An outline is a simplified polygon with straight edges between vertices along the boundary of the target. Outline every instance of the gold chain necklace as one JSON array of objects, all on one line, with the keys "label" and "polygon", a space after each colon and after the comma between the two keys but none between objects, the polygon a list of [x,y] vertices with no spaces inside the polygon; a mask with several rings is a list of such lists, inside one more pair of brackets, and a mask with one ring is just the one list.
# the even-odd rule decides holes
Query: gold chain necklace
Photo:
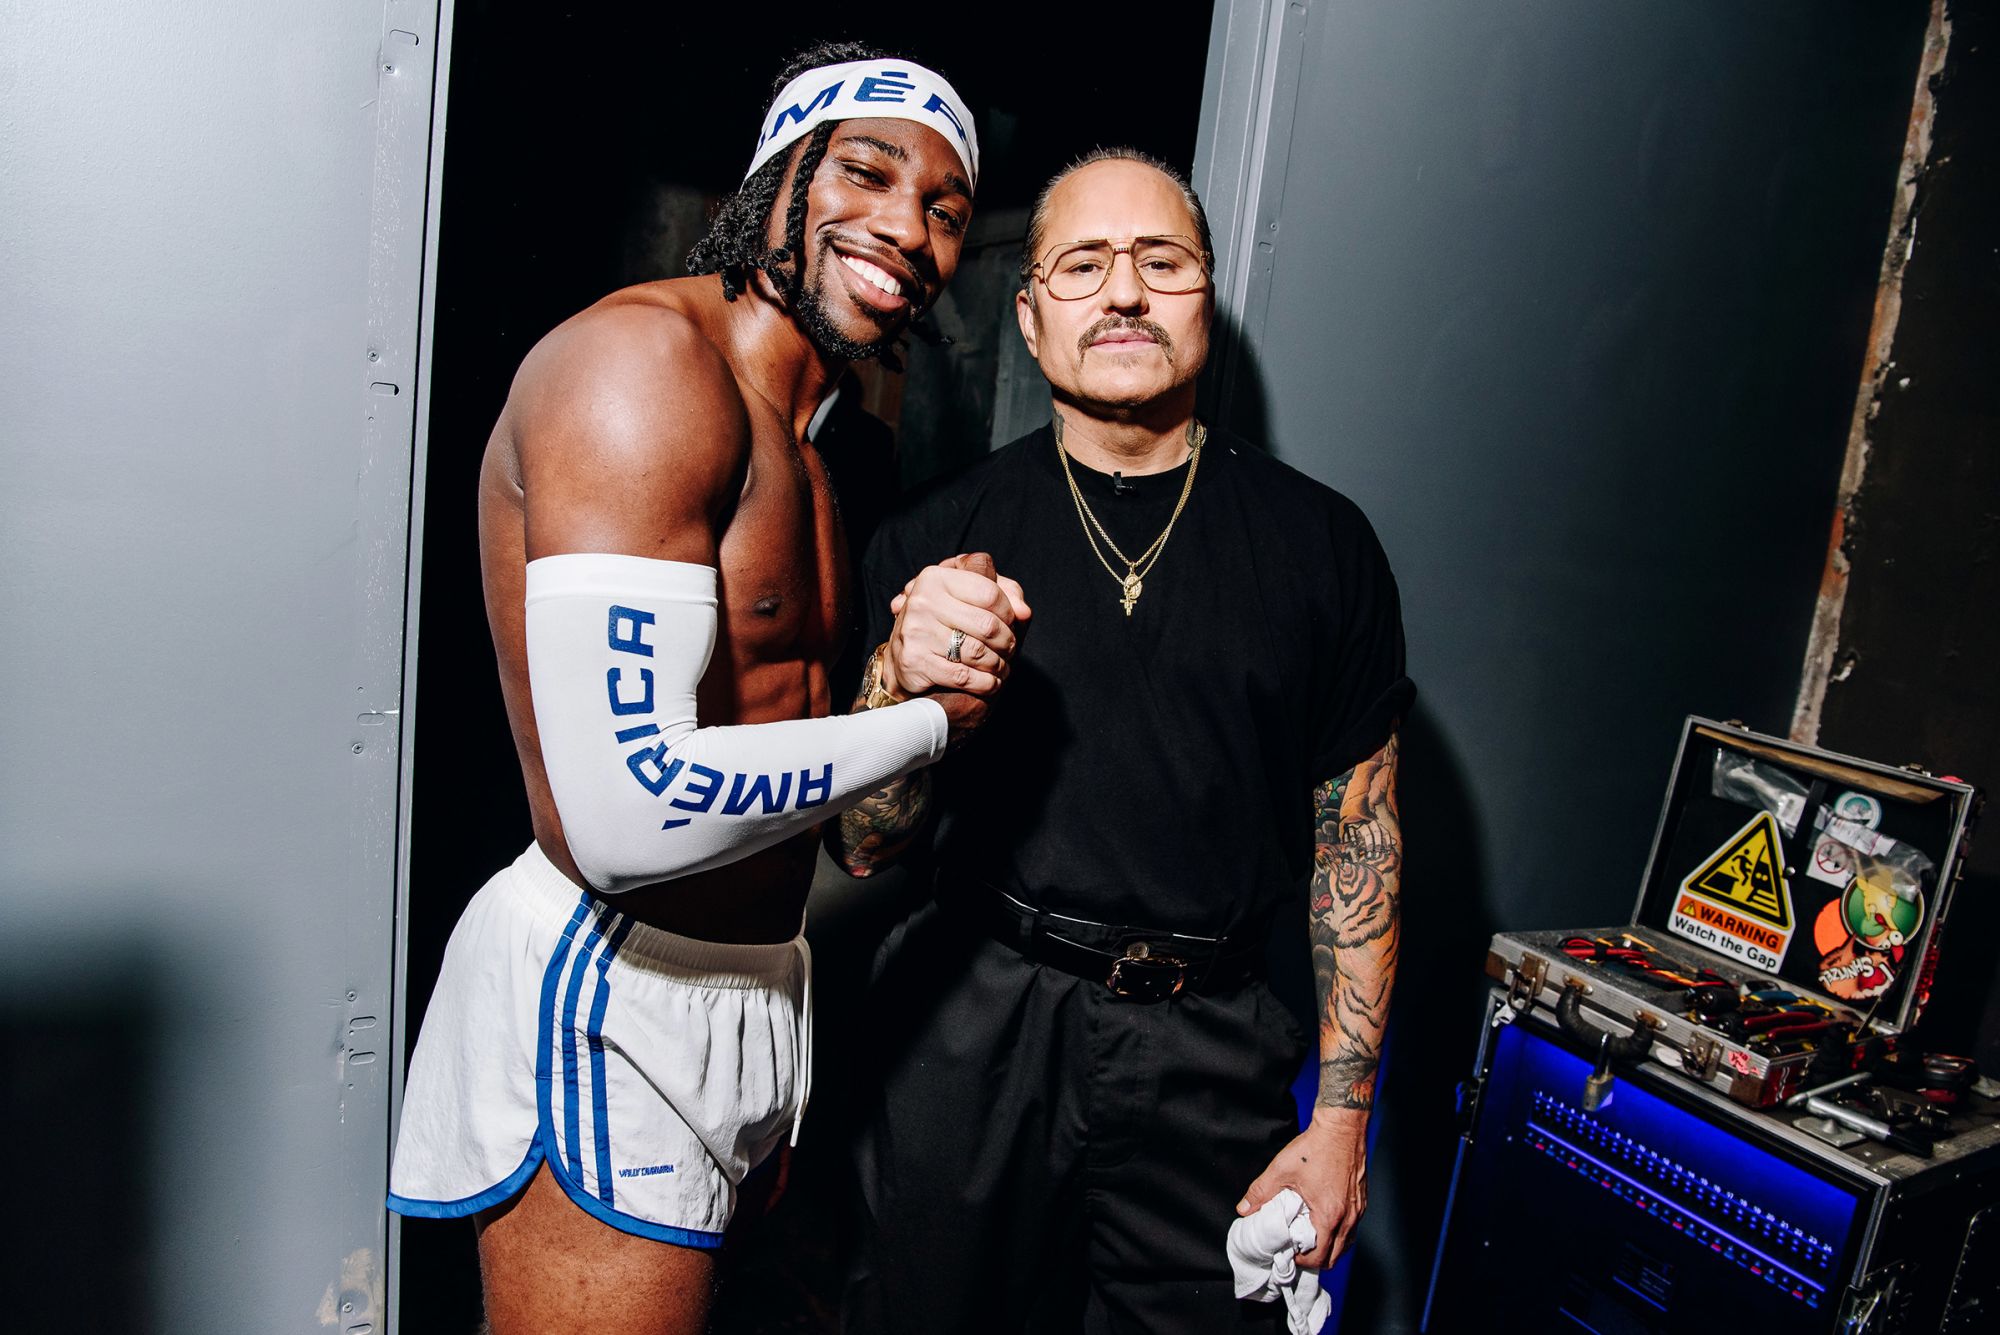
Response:
[{"label": "gold chain necklace", "polygon": [[[1191,418],[1187,431],[1189,447],[1188,473],[1180,496],[1166,526],[1155,540],[1135,558],[1125,556],[1088,506],[1073,474],[1064,444],[1063,418],[1056,414],[1053,429],[1060,463],[1079,517],[1094,555],[1121,588],[1120,601],[1126,616],[1130,616],[1143,590],[1143,579],[1157,561],[1191,494],[1202,446],[1206,438],[1206,427]],[[1099,537],[1113,554],[1127,566],[1126,573],[1121,576],[1105,557],[1098,545]]]}]

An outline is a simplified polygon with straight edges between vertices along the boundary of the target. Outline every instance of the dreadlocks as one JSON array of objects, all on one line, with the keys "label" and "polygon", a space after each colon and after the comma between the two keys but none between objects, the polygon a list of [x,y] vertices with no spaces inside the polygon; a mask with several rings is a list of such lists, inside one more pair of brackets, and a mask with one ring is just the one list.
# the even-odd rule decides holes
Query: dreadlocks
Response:
[{"label": "dreadlocks", "polygon": [[[768,245],[769,224],[790,155],[781,153],[754,172],[718,210],[707,234],[689,251],[686,261],[689,274],[720,274],[726,299],[734,301],[746,287],[752,270],[765,272],[789,301],[797,301],[803,280],[807,187],[823,159],[836,125],[830,122],[816,127],[805,141],[792,177],[781,245]],[[771,102],[799,74],[826,65],[890,57],[890,52],[867,44],[852,42],[824,42],[797,53],[779,73],[766,100]]]}]

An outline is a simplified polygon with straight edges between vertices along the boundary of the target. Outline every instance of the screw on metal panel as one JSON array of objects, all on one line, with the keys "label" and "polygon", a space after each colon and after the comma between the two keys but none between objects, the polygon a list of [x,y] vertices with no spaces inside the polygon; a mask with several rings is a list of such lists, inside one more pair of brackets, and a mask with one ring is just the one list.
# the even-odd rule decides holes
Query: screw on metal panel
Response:
[{"label": "screw on metal panel", "polygon": [[357,741],[351,744],[351,749],[353,753],[358,755],[362,753],[364,749],[364,743]]},{"label": "screw on metal panel", "polygon": [[355,1002],[358,998],[358,993],[354,990],[350,990],[346,993],[348,1002]]},{"label": "screw on metal panel", "polygon": [[367,359],[372,363],[380,362],[380,353],[372,349],[367,352]]}]

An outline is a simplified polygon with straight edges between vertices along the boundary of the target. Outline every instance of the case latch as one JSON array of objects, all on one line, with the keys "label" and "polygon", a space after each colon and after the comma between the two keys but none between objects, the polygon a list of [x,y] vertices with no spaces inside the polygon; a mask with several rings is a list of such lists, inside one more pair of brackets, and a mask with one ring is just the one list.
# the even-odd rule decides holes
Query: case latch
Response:
[{"label": "case latch", "polygon": [[1903,1324],[1897,1318],[1897,1288],[1903,1272],[1903,1262],[1896,1262],[1872,1273],[1860,1280],[1845,1295],[1836,1329],[1839,1335],[1878,1335]]},{"label": "case latch", "polygon": [[1701,1081],[1707,1082],[1715,1073],[1719,1065],[1723,1049],[1722,1042],[1704,1033],[1698,1032],[1690,1036],[1685,1047],[1682,1064],[1686,1073]]},{"label": "case latch", "polygon": [[1526,1011],[1532,1007],[1542,988],[1547,975],[1548,961],[1530,952],[1524,952],[1520,961],[1514,968],[1508,996],[1509,1005],[1518,1011]]}]

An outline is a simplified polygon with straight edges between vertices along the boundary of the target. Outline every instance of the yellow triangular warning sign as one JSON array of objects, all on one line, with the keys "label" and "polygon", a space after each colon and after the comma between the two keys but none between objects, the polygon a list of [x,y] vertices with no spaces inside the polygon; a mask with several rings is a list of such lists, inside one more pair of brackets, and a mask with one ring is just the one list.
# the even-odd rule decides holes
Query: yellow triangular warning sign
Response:
[{"label": "yellow triangular warning sign", "polygon": [[1748,823],[1719,850],[1685,879],[1681,888],[1787,932],[1791,926],[1790,902],[1783,876],[1783,863],[1779,830],[1771,813],[1762,812]]}]

